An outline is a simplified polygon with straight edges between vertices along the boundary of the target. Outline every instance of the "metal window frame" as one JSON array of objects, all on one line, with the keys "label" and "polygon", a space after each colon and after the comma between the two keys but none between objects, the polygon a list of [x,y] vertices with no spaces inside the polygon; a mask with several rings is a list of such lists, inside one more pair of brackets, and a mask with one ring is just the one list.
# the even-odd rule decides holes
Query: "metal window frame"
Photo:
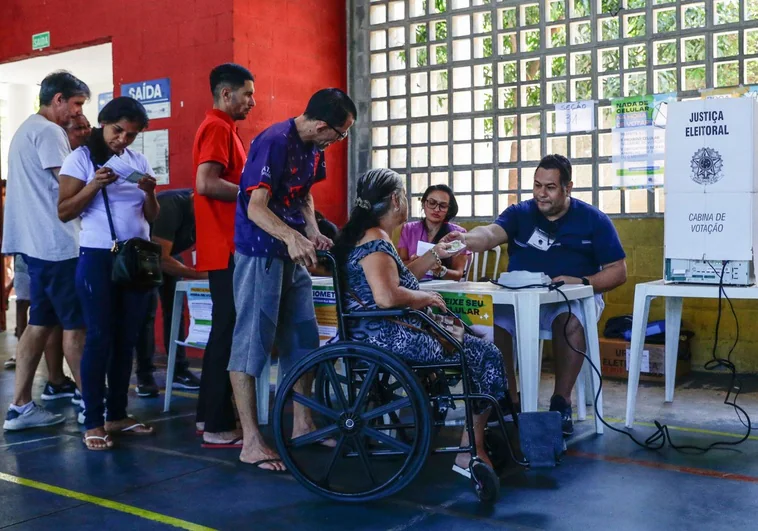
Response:
[{"label": "metal window frame", "polygon": [[[499,194],[515,194],[517,201],[530,197],[531,193],[523,188],[523,174],[536,166],[538,161],[522,161],[523,139],[540,139],[541,156],[548,152],[548,139],[564,136],[566,140],[567,156],[571,156],[574,137],[590,135],[592,143],[591,157],[571,158],[574,165],[592,165],[592,187],[576,190],[591,193],[592,203],[598,205],[601,192],[615,189],[609,186],[600,186],[600,164],[611,164],[611,156],[600,156],[600,135],[610,133],[611,129],[600,129],[600,108],[610,105],[610,99],[600,99],[599,50],[614,48],[619,52],[619,70],[606,75],[616,75],[620,82],[622,96],[626,95],[626,75],[635,72],[646,74],[646,94],[654,94],[657,71],[676,68],[677,93],[680,98],[700,97],[700,90],[684,90],[683,67],[705,66],[705,88],[713,88],[715,76],[714,36],[723,32],[738,31],[739,54],[724,60],[738,62],[740,83],[745,84],[746,59],[758,59],[758,54],[745,54],[745,30],[758,29],[758,20],[744,21],[748,0],[739,0],[739,22],[715,25],[716,3],[724,0],[646,0],[644,8],[626,9],[628,0],[620,0],[624,8],[614,15],[600,13],[602,0],[588,0],[590,11],[589,16],[572,18],[572,6],[576,0],[564,0],[565,20],[548,22],[550,0],[492,0],[487,4],[452,9],[452,0],[448,0],[445,13],[431,13],[434,0],[428,0],[427,14],[410,18],[410,2],[406,0],[403,20],[371,25],[369,19],[371,6],[386,5],[388,14],[391,0],[347,0],[348,64],[348,89],[358,108],[358,121],[352,129],[349,150],[348,202],[352,208],[357,177],[372,167],[372,131],[375,126],[388,128],[387,157],[391,161],[392,138],[391,127],[406,125],[406,140],[400,149],[406,149],[405,168],[397,168],[407,175],[407,192],[409,201],[418,196],[411,189],[411,174],[427,172],[427,184],[435,171],[448,172],[448,181],[452,187],[455,172],[470,171],[470,190],[461,194],[471,197],[473,217],[463,219],[482,221],[493,217],[476,215],[475,196],[491,196],[493,215],[500,211]],[[596,127],[592,132],[560,135],[548,132],[548,120],[555,104],[548,104],[548,86],[555,81],[565,81],[568,101],[574,101],[573,82],[586,78],[592,81],[591,99],[596,101]],[[434,23],[442,19],[447,22],[448,63],[444,67],[448,74],[447,91],[420,93],[429,99],[426,117],[412,118],[411,74],[426,72],[427,89],[431,89],[431,72],[441,69],[432,63]],[[431,143],[431,127],[425,144],[412,144],[412,124],[446,121],[448,125],[447,166],[412,167],[412,151],[414,147],[425,146],[430,157],[432,146],[446,145]],[[453,113],[453,70],[458,67],[470,67],[472,75],[471,92],[471,112]],[[476,142],[473,121],[478,118],[492,118],[492,164],[477,164],[474,159]],[[535,84],[522,79],[522,61],[540,60],[540,106],[522,107],[522,86]],[[492,69],[492,111],[475,111],[475,92],[484,88],[475,86],[475,66],[490,65]],[[517,53],[500,56],[500,38],[508,29],[500,29],[499,12],[506,8],[516,8]],[[387,95],[388,119],[377,123],[371,120],[371,80],[386,77],[388,85]],[[426,49],[429,65],[412,68],[411,28],[420,23],[428,24]],[[375,53],[387,53],[387,72],[371,74],[371,31],[387,30],[387,46]],[[404,76],[406,119],[392,119],[389,114],[391,98],[389,79],[395,76]],[[705,36],[705,62],[688,63],[683,60],[682,39],[693,36]],[[706,24],[703,28],[683,29],[683,16],[686,6],[701,4],[705,7]],[[663,214],[655,212],[655,193],[648,191],[647,211],[643,213],[626,213],[626,193],[619,189],[621,213],[610,215],[621,218],[658,217]],[[678,51],[675,64],[655,65],[656,43],[674,39]],[[625,48],[634,43],[645,43],[647,55],[645,66],[633,69],[626,68]],[[676,29],[661,35],[655,32],[656,14],[659,10],[675,8]],[[644,15],[646,21],[645,36],[630,39],[625,36],[625,17],[634,14]],[[600,21],[614,17],[619,23],[619,39],[600,41]],[[528,52],[522,50],[521,32],[537,29],[542,36],[539,50]],[[521,130],[522,115],[540,113],[540,135],[524,135]],[[566,33],[566,46],[554,48],[547,47],[548,27],[563,25]],[[572,58],[578,52],[590,52],[591,73],[579,75],[573,73]],[[518,142],[516,162],[499,160],[499,142],[508,138]],[[548,77],[548,56],[563,55],[566,61],[566,75],[556,78]],[[540,7],[540,20],[538,26],[522,27],[522,6],[536,4]],[[453,166],[455,144],[468,143],[472,149],[472,164]],[[502,62],[516,61],[518,81],[514,84],[501,84],[499,70]],[[453,16],[471,16],[471,33],[466,37],[453,38]],[[454,122],[461,119],[472,119],[471,140],[454,142]],[[464,39],[471,41],[471,59],[453,62],[453,42]],[[474,39],[492,37],[493,55],[487,58],[474,58]],[[500,120],[501,116],[515,116],[520,130],[515,137],[501,137]],[[474,33],[474,15],[490,11],[492,18],[492,30],[487,33]],[[590,43],[571,44],[575,23],[590,23]],[[500,109],[500,88],[516,87],[516,109]],[[492,191],[476,192],[476,170],[492,170]],[[514,169],[518,172],[516,190],[499,190],[500,176]],[[432,98],[441,94],[448,97],[448,114],[432,116]],[[399,70],[389,70],[389,53],[399,51],[406,53],[406,68]],[[389,29],[403,26],[405,38],[403,46],[389,48]]]}]

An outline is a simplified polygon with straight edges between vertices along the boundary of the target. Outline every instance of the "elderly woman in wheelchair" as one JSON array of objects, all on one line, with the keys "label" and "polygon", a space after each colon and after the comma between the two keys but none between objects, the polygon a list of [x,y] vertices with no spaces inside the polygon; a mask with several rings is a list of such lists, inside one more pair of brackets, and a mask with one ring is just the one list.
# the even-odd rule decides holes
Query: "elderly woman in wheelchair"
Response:
[{"label": "elderly woman in wheelchair", "polygon": [[[481,501],[494,501],[500,485],[485,445],[485,429],[492,406],[498,414],[496,420],[505,436],[501,404],[507,404],[507,387],[501,353],[492,343],[466,333],[461,342],[437,326],[422,309],[447,310],[440,294],[420,290],[418,279],[441,260],[456,254],[448,243],[440,243],[406,268],[389,237],[408,217],[408,207],[402,178],[391,169],[370,170],[358,180],[356,204],[347,222],[328,257],[334,269],[338,337],[309,354],[288,371],[278,389],[272,417],[277,448],[288,469],[305,487],[324,496],[342,501],[365,501],[385,497],[400,490],[416,477],[430,453],[457,453],[454,470],[470,478]],[[322,427],[311,433],[291,439],[285,437],[289,411],[299,408],[311,409]],[[432,433],[436,427],[466,424],[460,447],[431,448]],[[465,422],[445,421],[446,410],[462,399],[467,404]],[[314,377],[314,385],[306,384],[306,395],[297,391],[296,382]],[[336,440],[336,447],[326,450],[322,443],[327,437]],[[463,393],[453,393],[449,387],[463,380]],[[493,459],[499,460],[500,452],[492,452]],[[506,436],[505,444],[515,460]]]}]

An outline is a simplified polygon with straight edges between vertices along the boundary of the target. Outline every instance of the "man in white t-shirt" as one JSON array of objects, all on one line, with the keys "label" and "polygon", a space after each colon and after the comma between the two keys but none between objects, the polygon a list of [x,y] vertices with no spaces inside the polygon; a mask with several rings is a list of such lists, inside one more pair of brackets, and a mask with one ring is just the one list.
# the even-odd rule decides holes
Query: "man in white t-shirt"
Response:
[{"label": "man in white t-shirt", "polygon": [[[82,115],[82,107],[91,94],[87,85],[68,72],[54,72],[41,82],[39,112],[29,117],[19,128],[11,140],[8,162],[8,177],[2,246],[2,254],[21,254],[28,267],[30,282],[30,315],[27,327],[18,343],[14,399],[7,412],[4,429],[15,430],[53,425],[64,422],[64,416],[53,414],[32,401],[32,380],[48,338],[57,325],[63,328],[63,348],[65,357],[77,383],[85,334],[83,316],[75,288],[75,271],[79,252],[78,227],[71,223],[65,224],[58,219],[58,174],[65,158],[70,152],[70,144],[65,129],[72,120]],[[73,383],[65,382],[68,397],[80,398]],[[44,395],[50,391],[46,385]]]}]

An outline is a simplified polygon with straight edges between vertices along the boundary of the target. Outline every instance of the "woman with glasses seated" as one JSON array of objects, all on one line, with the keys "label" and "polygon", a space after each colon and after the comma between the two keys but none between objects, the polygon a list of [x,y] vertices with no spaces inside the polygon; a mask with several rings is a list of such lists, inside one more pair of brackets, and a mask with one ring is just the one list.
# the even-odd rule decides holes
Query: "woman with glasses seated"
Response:
[{"label": "woman with glasses seated", "polygon": [[[464,228],[450,222],[458,214],[458,205],[452,189],[446,185],[441,184],[428,187],[421,199],[424,216],[420,221],[408,222],[403,225],[399,242],[397,247],[399,255],[405,264],[409,266],[420,258],[417,250],[419,242],[437,244],[446,235],[451,232],[466,232]],[[463,278],[470,252],[466,250],[454,257],[443,259],[441,265],[437,265],[427,272],[424,278],[428,279],[432,278],[459,281]]]}]

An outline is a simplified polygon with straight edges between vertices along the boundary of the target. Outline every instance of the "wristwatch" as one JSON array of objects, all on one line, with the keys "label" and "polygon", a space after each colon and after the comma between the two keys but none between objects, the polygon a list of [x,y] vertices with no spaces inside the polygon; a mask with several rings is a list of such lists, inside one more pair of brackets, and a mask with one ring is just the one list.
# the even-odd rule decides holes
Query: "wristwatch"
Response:
[{"label": "wristwatch", "polygon": [[448,270],[448,268],[447,267],[443,265],[441,268],[439,272],[434,274],[435,277],[441,279],[447,274]]},{"label": "wristwatch", "polygon": [[586,286],[590,286],[591,284],[590,280],[586,277],[581,277],[582,284]]}]

